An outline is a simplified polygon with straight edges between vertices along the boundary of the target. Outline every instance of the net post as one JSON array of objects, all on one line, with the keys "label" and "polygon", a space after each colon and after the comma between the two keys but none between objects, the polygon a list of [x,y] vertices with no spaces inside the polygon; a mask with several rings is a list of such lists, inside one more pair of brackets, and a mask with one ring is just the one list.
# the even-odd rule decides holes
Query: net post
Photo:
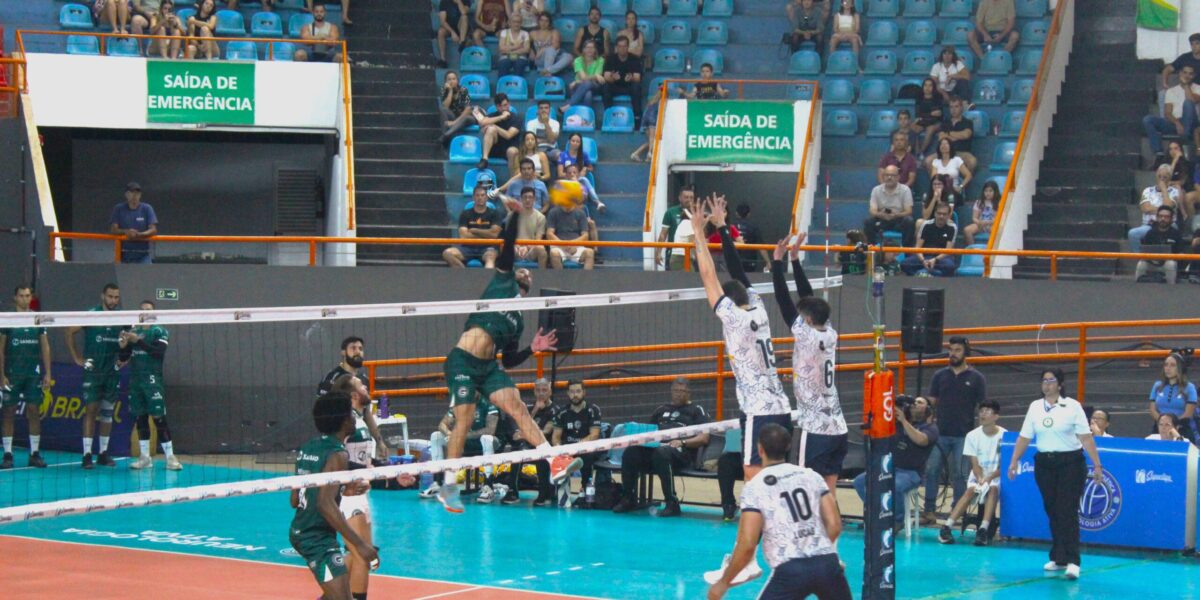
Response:
[{"label": "net post", "polygon": [[724,374],[725,352],[725,341],[720,341],[717,346],[716,365],[716,396],[715,413],[718,420],[723,419],[723,412]]},{"label": "net post", "polygon": [[867,252],[867,272],[871,280],[870,300],[867,305],[873,321],[874,354],[873,369],[864,373],[863,420],[862,426],[866,453],[866,495],[864,503],[864,564],[861,596],[865,600],[892,600],[895,596],[895,542],[894,537],[895,507],[900,505],[896,496],[892,439],[895,433],[892,372],[886,370],[885,351],[884,299],[883,290],[885,275],[882,268],[875,268],[875,253]]},{"label": "net post", "polygon": [[1079,352],[1078,365],[1079,372],[1078,379],[1078,387],[1077,398],[1081,403],[1085,401],[1086,371],[1087,335],[1087,324],[1082,322],[1079,326],[1079,335],[1078,354]]}]

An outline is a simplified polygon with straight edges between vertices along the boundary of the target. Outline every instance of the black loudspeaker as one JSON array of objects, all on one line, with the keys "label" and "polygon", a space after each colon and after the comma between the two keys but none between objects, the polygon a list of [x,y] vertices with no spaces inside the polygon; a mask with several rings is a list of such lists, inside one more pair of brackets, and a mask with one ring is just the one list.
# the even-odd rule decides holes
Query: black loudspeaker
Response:
[{"label": "black loudspeaker", "polygon": [[[557,352],[564,353],[573,350],[576,334],[575,308],[551,308],[539,311],[538,327],[547,332],[555,330],[557,338]],[[540,296],[555,296],[576,295],[574,291],[547,288],[540,289]]]},{"label": "black loudspeaker", "polygon": [[944,320],[944,289],[903,288],[903,296],[901,333],[901,347],[905,352],[931,354],[936,354],[942,352],[942,344]]}]

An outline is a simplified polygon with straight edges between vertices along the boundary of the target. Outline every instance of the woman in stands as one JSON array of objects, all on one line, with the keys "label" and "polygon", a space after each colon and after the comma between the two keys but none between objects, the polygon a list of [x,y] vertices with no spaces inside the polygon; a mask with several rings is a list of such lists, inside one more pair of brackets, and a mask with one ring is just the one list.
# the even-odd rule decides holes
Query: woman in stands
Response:
[{"label": "woman in stands", "polygon": [[[152,35],[161,36],[183,36],[185,32],[184,25],[174,12],[174,4],[172,0],[162,0],[158,10],[150,14],[147,32]],[[168,40],[151,40],[147,50],[148,54],[156,48],[163,59],[172,59],[180,57],[181,39],[172,39]]]},{"label": "woman in stands", "polygon": [[553,27],[552,17],[549,13],[543,12],[537,16],[537,28],[530,33],[532,48],[530,54],[531,59],[541,76],[546,77],[552,76],[566,68],[572,61],[572,54],[561,49],[561,33]]},{"label": "woman in stands", "polygon": [[[539,150],[537,136],[533,131],[526,131],[522,136],[515,162],[518,167],[523,159],[528,158],[533,161],[537,178],[545,182],[551,179],[551,170],[549,160],[544,152]],[[514,177],[519,175],[518,168],[511,169],[510,176]]]},{"label": "woman in stands", "polygon": [[459,75],[453,71],[447,71],[438,104],[446,129],[440,140],[444,146],[461,130],[477,123],[471,98],[467,89],[459,83]]},{"label": "woman in stands", "polygon": [[589,41],[583,45],[582,55],[574,59],[575,80],[568,86],[569,99],[559,110],[564,113],[573,105],[580,105],[591,106],[593,94],[599,91],[605,83],[603,75],[604,69],[604,58],[598,55],[596,43]]},{"label": "woman in stands", "polygon": [[1176,415],[1169,413],[1162,413],[1157,420],[1155,433],[1148,435],[1145,439],[1150,440],[1173,441],[1188,441],[1179,431],[1180,420]]},{"label": "woman in stands", "polygon": [[624,36],[629,40],[628,53],[644,59],[645,43],[645,38],[638,26],[638,15],[632,10],[628,10],[625,15],[625,28],[616,33],[617,38]]},{"label": "woman in stands", "polygon": [[954,208],[960,204],[960,196],[951,183],[949,175],[936,175],[930,178],[930,191],[924,195],[921,218],[917,219],[915,225],[916,231],[919,235],[923,223],[933,218],[933,214],[939,203],[945,203],[951,206],[953,215]]},{"label": "woman in stands", "polygon": [[1187,379],[1185,358],[1180,354],[1172,351],[1164,360],[1161,380],[1155,382],[1150,393],[1149,414],[1161,429],[1162,415],[1173,415],[1176,419],[1178,428],[1185,438],[1194,442],[1200,441],[1196,431],[1197,388]]},{"label": "woman in stands", "polygon": [[931,178],[944,175],[949,177],[953,190],[957,194],[966,189],[972,177],[972,172],[966,167],[962,158],[957,156],[950,139],[944,138],[937,143],[936,156],[930,164],[929,173]]},{"label": "woman in stands", "polygon": [[521,29],[521,23],[517,18],[509,19],[509,27],[499,33],[498,49],[500,57],[497,66],[498,78],[510,75],[524,76],[529,67],[530,62],[528,58],[531,50],[530,34]]},{"label": "woman in stands", "polygon": [[559,154],[558,165],[558,179],[567,178],[567,167],[571,165],[577,165],[579,169],[579,173],[578,177],[581,179],[585,178],[587,174],[593,170],[592,164],[583,149],[582,142],[582,136],[578,133],[572,133],[569,137],[566,150]]},{"label": "woman in stands", "polygon": [[103,17],[109,24],[114,34],[125,34],[129,32],[128,27],[130,19],[130,9],[128,0],[99,0],[95,3],[94,12],[97,18]]},{"label": "woman in stands", "polygon": [[201,0],[195,4],[195,14],[188,18],[187,25],[189,38],[185,57],[192,60],[202,53],[206,59],[218,59],[220,53],[217,43],[213,40],[217,19],[215,4],[214,0]]},{"label": "woman in stands", "polygon": [[1194,167],[1192,162],[1187,159],[1181,142],[1177,140],[1170,140],[1167,145],[1167,155],[1163,163],[1171,167],[1170,186],[1178,189],[1179,197],[1186,199],[1179,204],[1177,224],[1181,230],[1186,231],[1190,224],[1186,221],[1196,214],[1196,206],[1200,201],[1200,191],[1195,190],[1194,181]]},{"label": "woman in stands", "polygon": [[530,33],[537,28],[540,15],[544,13],[545,9],[543,0],[514,0],[511,13],[511,18],[520,21],[522,29]]},{"label": "woman in stands", "polygon": [[937,81],[937,90],[942,95],[944,102],[949,103],[952,98],[956,97],[966,99],[970,98],[970,74],[965,64],[958,56],[953,46],[947,45],[942,48],[939,61],[932,67],[930,76]]},{"label": "woman in stands", "polygon": [[840,43],[850,43],[857,60],[862,43],[860,32],[860,21],[854,5],[854,0],[842,0],[841,6],[838,12],[833,15],[832,32],[829,49],[830,53],[836,50]]},{"label": "woman in stands", "polygon": [[922,81],[922,92],[915,105],[916,121],[911,127],[914,132],[924,134],[919,148],[917,152],[918,160],[927,152],[932,141],[940,129],[944,111],[944,103],[941,96],[936,90],[936,81],[928,77]]},{"label": "woman in stands", "polygon": [[510,11],[508,3],[504,0],[478,0],[475,4],[474,24],[472,28],[474,29],[473,38],[476,46],[485,47],[484,38],[488,35],[496,35],[507,27]]},{"label": "woman in stands", "polygon": [[972,208],[972,222],[962,229],[967,246],[974,244],[974,236],[981,231],[991,231],[999,202],[1000,194],[997,182],[988,180],[984,185],[980,198],[975,201]]}]

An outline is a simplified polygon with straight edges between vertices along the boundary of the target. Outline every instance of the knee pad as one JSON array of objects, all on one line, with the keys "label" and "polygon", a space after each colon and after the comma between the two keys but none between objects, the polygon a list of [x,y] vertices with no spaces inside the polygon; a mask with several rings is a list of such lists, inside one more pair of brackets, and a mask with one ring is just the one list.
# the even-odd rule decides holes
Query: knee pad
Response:
[{"label": "knee pad", "polygon": [[165,416],[161,417],[152,417],[157,431],[159,442],[167,442],[171,441],[171,436],[170,429]]},{"label": "knee pad", "polygon": [[136,427],[140,440],[148,440],[150,436],[149,415],[141,415],[137,417],[136,423]]},{"label": "knee pad", "polygon": [[100,410],[97,418],[100,423],[112,423],[115,410],[115,404],[111,401],[105,400],[100,402]]}]

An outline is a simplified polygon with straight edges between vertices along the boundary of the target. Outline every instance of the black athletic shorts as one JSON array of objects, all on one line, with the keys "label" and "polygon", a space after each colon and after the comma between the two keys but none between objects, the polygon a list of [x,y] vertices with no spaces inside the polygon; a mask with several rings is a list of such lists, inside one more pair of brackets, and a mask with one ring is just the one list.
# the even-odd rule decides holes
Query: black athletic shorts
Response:
[{"label": "black athletic shorts", "polygon": [[839,477],[848,448],[848,434],[832,435],[813,434],[798,428],[799,459],[798,465],[811,469],[823,476],[833,475]]},{"label": "black athletic shorts", "polygon": [[813,557],[792,559],[774,568],[765,586],[757,598],[761,600],[790,600],[807,598],[813,594],[820,600],[849,600],[852,596],[845,574],[836,554],[825,554]]},{"label": "black athletic shorts", "polygon": [[783,414],[748,416],[744,414],[740,415],[739,420],[743,434],[742,444],[743,464],[755,466],[762,464],[762,460],[758,452],[757,446],[758,432],[764,426],[771,423],[779,424],[790,432],[793,430],[792,419],[789,413]]}]

